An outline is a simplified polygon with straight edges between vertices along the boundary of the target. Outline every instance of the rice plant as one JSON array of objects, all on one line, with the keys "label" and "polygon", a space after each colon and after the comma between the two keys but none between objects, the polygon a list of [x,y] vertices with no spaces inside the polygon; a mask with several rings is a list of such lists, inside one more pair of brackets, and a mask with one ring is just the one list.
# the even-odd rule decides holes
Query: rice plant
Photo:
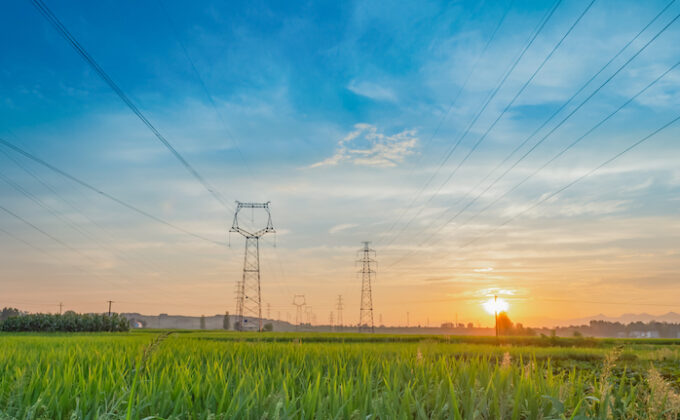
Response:
[{"label": "rice plant", "polygon": [[343,339],[342,335],[327,335],[328,340],[252,340],[252,334],[220,333],[155,333],[81,334],[0,334],[0,418],[33,419],[221,419],[328,418],[429,419],[648,418],[652,415],[672,418],[677,415],[676,373],[668,368],[678,364],[673,351],[661,351],[661,347],[630,350],[619,346],[551,347],[465,343],[463,339],[450,343],[439,340],[361,342]]}]

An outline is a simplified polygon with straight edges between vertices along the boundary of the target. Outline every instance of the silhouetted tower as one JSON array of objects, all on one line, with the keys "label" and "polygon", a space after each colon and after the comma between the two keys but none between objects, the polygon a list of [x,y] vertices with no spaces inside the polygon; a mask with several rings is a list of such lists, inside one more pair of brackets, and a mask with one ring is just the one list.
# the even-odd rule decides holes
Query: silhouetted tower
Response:
[{"label": "silhouetted tower", "polygon": [[312,307],[310,306],[306,306],[305,311],[306,309],[306,313],[307,323],[311,325],[312,324],[313,324],[314,319],[314,315],[312,311]]},{"label": "silhouetted tower", "polygon": [[[246,238],[245,247],[244,265],[242,278],[237,284],[237,297],[236,320],[235,325],[237,329],[242,331],[246,328],[249,318],[257,317],[259,322],[258,331],[262,331],[262,309],[260,279],[259,248],[259,238],[270,232],[275,232],[272,223],[269,207],[269,202],[263,203],[244,203],[236,201],[237,205],[235,212],[232,227],[229,232],[237,232]],[[254,232],[250,232],[239,226],[239,212],[243,209],[262,209],[266,212],[267,221],[265,227]]]},{"label": "silhouetted tower", "polygon": [[362,252],[362,257],[358,261],[362,266],[360,273],[362,277],[362,287],[360,311],[359,326],[359,332],[367,331],[374,332],[373,308],[372,295],[372,280],[375,276],[375,271],[372,266],[376,263],[375,259],[371,258],[371,255],[375,256],[375,251],[369,248],[370,242],[366,241],[365,240],[363,249],[358,252]]},{"label": "silhouetted tower", "polygon": [[303,320],[304,312],[304,308],[306,304],[305,295],[294,295],[293,304],[296,308],[296,314],[295,323],[297,328],[302,324]]},{"label": "silhouetted tower", "polygon": [[329,314],[329,323],[331,330],[331,331],[335,331],[334,322],[334,315],[332,311]]},{"label": "silhouetted tower", "polygon": [[343,302],[342,295],[338,295],[337,306],[336,305],[337,313],[337,325],[340,331],[341,329],[342,331],[343,323],[343,309],[344,307]]}]

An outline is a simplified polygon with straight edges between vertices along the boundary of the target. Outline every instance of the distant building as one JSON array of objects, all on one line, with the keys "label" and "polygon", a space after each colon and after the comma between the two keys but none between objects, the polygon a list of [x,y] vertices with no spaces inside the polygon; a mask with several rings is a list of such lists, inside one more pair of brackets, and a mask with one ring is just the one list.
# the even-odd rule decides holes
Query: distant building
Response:
[{"label": "distant building", "polygon": [[633,331],[628,334],[628,337],[635,338],[659,338],[661,334],[657,331]]}]

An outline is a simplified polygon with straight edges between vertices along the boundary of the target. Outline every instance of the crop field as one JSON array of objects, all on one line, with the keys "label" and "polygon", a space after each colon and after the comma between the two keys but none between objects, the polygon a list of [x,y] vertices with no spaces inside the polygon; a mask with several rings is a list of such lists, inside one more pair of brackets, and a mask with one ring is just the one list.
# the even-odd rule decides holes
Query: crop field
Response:
[{"label": "crop field", "polygon": [[516,338],[497,343],[489,338],[360,335],[352,334],[267,334],[218,332],[149,331],[124,333],[41,334],[11,333],[0,334],[0,419],[213,419],[242,418],[417,419],[660,418],[676,418],[680,410],[680,348],[674,340],[620,341],[616,340]]}]

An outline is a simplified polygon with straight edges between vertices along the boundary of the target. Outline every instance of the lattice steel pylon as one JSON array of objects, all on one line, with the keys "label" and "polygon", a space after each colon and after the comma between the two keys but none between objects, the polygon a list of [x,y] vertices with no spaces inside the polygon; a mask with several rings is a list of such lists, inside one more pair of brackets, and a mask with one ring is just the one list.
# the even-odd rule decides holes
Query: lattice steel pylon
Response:
[{"label": "lattice steel pylon", "polygon": [[362,252],[362,256],[357,262],[361,263],[362,267],[360,271],[362,278],[361,301],[360,307],[359,332],[374,332],[373,308],[372,295],[372,281],[375,277],[376,273],[372,266],[376,264],[376,260],[370,257],[375,255],[375,250],[369,248],[370,241],[363,241],[364,248],[358,252]]},{"label": "lattice steel pylon", "polygon": [[304,308],[306,304],[305,295],[294,295],[293,300],[293,305],[296,306],[296,318],[295,322],[296,326],[297,331],[303,322],[303,318]]},{"label": "lattice steel pylon", "polygon": [[[236,232],[245,237],[245,248],[244,263],[242,279],[237,282],[236,299],[236,329],[243,331],[253,324],[248,324],[249,317],[258,317],[258,331],[262,331],[262,310],[260,276],[259,247],[259,238],[267,233],[274,232],[269,206],[270,202],[262,203],[243,203],[237,201],[233,222],[230,232]],[[265,227],[254,232],[250,232],[239,226],[239,212],[243,209],[262,209],[266,212],[267,222]]]},{"label": "lattice steel pylon", "polygon": [[337,323],[339,330],[342,330],[343,324],[343,310],[344,306],[343,304],[342,295],[338,295],[337,306],[336,305],[337,313]]}]

